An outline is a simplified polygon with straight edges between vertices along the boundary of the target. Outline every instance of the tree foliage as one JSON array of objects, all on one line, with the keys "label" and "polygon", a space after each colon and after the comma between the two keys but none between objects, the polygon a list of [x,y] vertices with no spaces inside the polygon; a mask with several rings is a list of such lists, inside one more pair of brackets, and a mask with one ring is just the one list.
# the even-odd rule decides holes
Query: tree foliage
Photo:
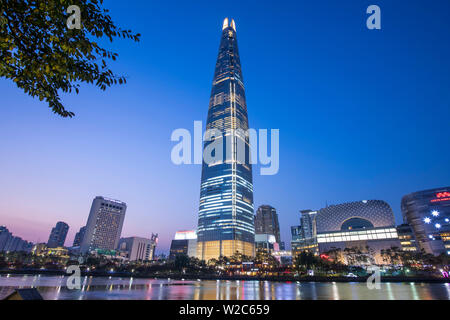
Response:
[{"label": "tree foliage", "polygon": [[[115,74],[106,63],[107,59],[116,60],[118,54],[105,49],[93,40],[106,37],[111,43],[114,38],[127,38],[138,42],[141,34],[135,34],[130,30],[124,30],[114,24],[107,9],[103,8],[103,0],[0,0],[0,76],[14,81],[18,87],[31,96],[46,101],[53,112],[63,117],[73,117],[74,113],[65,109],[60,99],[59,92],[79,92],[80,83],[88,83],[93,84],[103,90],[114,84],[126,84],[126,78]],[[81,29],[68,29],[67,20],[71,14],[67,13],[67,8],[72,5],[77,5],[81,12]]]}]

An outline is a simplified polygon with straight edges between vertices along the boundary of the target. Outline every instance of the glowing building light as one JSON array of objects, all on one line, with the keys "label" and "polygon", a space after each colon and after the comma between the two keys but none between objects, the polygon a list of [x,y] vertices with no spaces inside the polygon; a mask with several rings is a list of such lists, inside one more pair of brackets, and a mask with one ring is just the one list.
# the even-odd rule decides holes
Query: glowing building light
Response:
[{"label": "glowing building light", "polygon": [[228,26],[228,18],[225,18],[223,24],[223,30],[227,28]]},{"label": "glowing building light", "polygon": [[447,218],[445,218],[445,222],[449,222],[449,219]]},{"label": "glowing building light", "polygon": [[435,217],[439,216],[439,211],[435,210],[433,210],[431,214]]},{"label": "glowing building light", "polygon": [[441,224],[437,223],[436,222],[435,227],[439,229],[440,227],[441,229]]},{"label": "glowing building light", "polygon": [[429,217],[425,217],[427,218],[424,218],[424,222],[427,224],[431,223],[431,219]]},{"label": "glowing building light", "polygon": [[236,33],[236,27],[234,19],[232,19],[231,24],[231,26],[234,30]]}]

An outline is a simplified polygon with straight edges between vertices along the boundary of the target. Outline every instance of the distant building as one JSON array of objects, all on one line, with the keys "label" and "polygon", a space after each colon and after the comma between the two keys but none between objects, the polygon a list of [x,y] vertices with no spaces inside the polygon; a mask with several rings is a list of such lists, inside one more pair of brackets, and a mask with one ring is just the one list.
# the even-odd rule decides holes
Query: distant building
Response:
[{"label": "distant building", "polygon": [[80,229],[76,234],[73,243],[73,247],[77,247],[81,246],[81,244],[83,240],[85,234],[86,228],[86,226],[84,226],[80,228]]},{"label": "distant building", "polygon": [[5,227],[7,226],[0,226],[0,252],[5,251],[6,251],[5,249],[10,240],[11,237],[12,239],[12,233]]},{"label": "distant building", "polygon": [[300,252],[304,251],[311,252],[317,254],[318,252],[317,236],[316,227],[316,220],[317,211],[309,210],[300,210],[300,226],[291,226],[291,234],[292,238],[291,245],[292,254],[295,258]]},{"label": "distant building", "polygon": [[280,228],[279,224],[278,215],[275,208],[269,205],[261,205],[257,210],[255,217],[255,234],[270,234],[274,235],[277,243],[281,244],[280,233]]},{"label": "distant building", "polygon": [[401,246],[402,251],[417,251],[417,247],[415,237],[412,229],[410,225],[406,224],[401,224],[396,227]]},{"label": "distant building", "polygon": [[47,250],[47,244],[45,243],[38,243],[34,245],[31,252],[35,255],[42,256],[40,255],[45,255],[45,254]]},{"label": "distant building", "polygon": [[39,243],[34,245],[31,251],[34,255],[41,256],[51,256],[65,258],[69,258],[69,251],[67,248],[63,247],[49,247],[44,243]]},{"label": "distant building", "polygon": [[316,218],[317,238],[320,254],[333,249],[359,248],[364,253],[367,247],[373,252],[367,252],[373,261],[369,263],[385,264],[381,256],[381,250],[396,247],[400,248],[400,244],[395,224],[394,215],[392,209],[386,202],[379,200],[364,200],[362,201],[352,202],[329,206],[318,211]]},{"label": "distant building", "polygon": [[293,261],[292,252],[290,251],[283,250],[276,252],[272,252],[272,256],[276,258],[280,263],[283,266],[288,266],[292,265]]},{"label": "distant building", "polygon": [[51,248],[63,247],[65,242],[69,227],[67,223],[60,221],[61,222],[57,222],[56,227],[52,228],[47,245],[50,249]]},{"label": "distant building", "polygon": [[0,226],[0,252],[4,251],[5,252],[30,252],[33,246],[33,243],[27,241],[22,239],[22,238],[15,236],[4,226]]},{"label": "distant building", "polygon": [[126,253],[126,257],[130,261],[149,261],[154,259],[154,254],[157,243],[158,237],[157,233],[155,236],[153,233],[151,239],[136,237],[120,238],[118,249],[121,251]]},{"label": "distant building", "polygon": [[197,253],[197,236],[196,231],[192,230],[187,231],[180,231],[176,232],[175,236],[171,243],[169,259],[175,259],[176,256],[181,254],[186,255],[190,257],[196,257]]},{"label": "distant building", "polygon": [[257,252],[260,251],[264,251],[270,253],[271,253],[275,251],[280,251],[279,245],[280,244],[276,243],[276,239],[274,235],[272,234],[255,234],[255,247]]},{"label": "distant building", "polygon": [[81,253],[84,253],[98,249],[105,251],[115,250],[118,245],[124,221],[126,209],[127,208],[126,203],[120,201],[98,196],[93,200],[88,220],[86,225],[85,234],[81,243]]},{"label": "distant building", "polygon": [[404,196],[401,202],[401,208],[404,221],[410,225],[414,233],[418,248],[423,250],[428,253],[435,255],[439,255],[443,253],[450,254],[450,187],[438,188],[415,192]]}]

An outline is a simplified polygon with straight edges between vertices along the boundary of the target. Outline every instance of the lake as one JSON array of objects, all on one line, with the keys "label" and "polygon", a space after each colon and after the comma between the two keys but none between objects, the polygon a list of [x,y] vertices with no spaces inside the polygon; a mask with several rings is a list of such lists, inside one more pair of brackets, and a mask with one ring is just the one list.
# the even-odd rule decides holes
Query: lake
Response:
[{"label": "lake", "polygon": [[450,283],[381,283],[381,288],[370,290],[365,283],[353,282],[346,283],[328,282],[283,282],[250,280],[252,281],[220,280],[184,280],[105,277],[81,277],[81,289],[74,289],[70,290],[67,286],[67,276],[23,275],[11,275],[0,275],[0,299],[12,292],[16,288],[37,288],[45,300],[92,300],[115,299],[150,300],[276,300],[399,300],[450,300]]}]

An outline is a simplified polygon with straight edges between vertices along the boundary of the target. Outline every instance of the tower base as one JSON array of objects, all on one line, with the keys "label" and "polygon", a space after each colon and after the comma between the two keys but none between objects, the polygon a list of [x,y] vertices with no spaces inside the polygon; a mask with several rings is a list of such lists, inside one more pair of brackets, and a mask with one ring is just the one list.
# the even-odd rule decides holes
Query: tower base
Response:
[{"label": "tower base", "polygon": [[255,248],[254,243],[246,242],[239,240],[221,240],[215,241],[197,242],[197,257],[198,259],[207,261],[211,259],[217,259],[221,256],[225,256],[229,257],[234,255],[237,251],[243,255],[254,257],[255,255]]}]

